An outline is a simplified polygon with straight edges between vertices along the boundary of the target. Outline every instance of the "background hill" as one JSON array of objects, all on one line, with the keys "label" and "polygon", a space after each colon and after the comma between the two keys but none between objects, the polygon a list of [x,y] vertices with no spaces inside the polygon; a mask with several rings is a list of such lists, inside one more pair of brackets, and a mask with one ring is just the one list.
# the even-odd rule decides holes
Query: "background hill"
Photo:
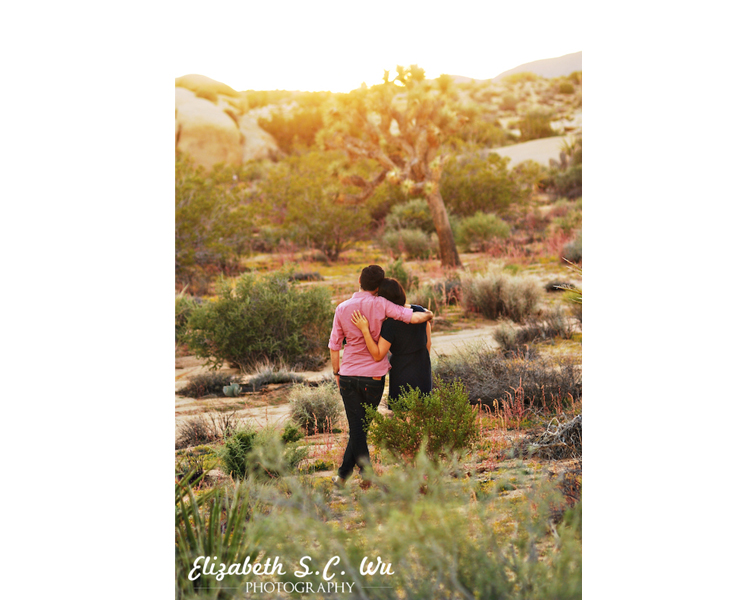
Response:
[{"label": "background hill", "polygon": [[508,75],[523,72],[532,72],[542,77],[549,78],[562,76],[566,76],[575,71],[582,71],[582,51],[559,57],[539,60],[523,64],[503,72],[494,78],[493,81],[499,81]]}]

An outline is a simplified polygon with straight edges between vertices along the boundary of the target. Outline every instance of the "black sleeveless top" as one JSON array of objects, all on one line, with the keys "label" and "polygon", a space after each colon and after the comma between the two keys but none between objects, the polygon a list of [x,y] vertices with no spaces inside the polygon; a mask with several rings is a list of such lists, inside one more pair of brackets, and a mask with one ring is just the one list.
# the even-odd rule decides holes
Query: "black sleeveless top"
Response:
[{"label": "black sleeveless top", "polygon": [[[389,318],[383,322],[380,334],[385,340],[391,343],[390,351],[391,355],[390,360],[391,366],[388,398],[392,401],[408,389],[408,385],[426,394],[432,390],[432,380],[430,356],[427,347],[427,324],[409,324]],[[425,312],[423,308],[417,305],[412,305],[413,312]]]}]

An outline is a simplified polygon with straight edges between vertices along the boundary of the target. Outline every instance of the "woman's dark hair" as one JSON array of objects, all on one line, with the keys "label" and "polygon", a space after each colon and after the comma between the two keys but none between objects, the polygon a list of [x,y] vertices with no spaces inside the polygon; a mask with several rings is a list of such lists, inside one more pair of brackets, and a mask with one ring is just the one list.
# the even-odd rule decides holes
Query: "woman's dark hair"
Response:
[{"label": "woman's dark hair", "polygon": [[375,265],[370,265],[362,270],[360,277],[360,286],[365,291],[376,291],[379,287],[384,277],[384,272],[381,266]]},{"label": "woman's dark hair", "polygon": [[406,294],[400,282],[395,279],[389,278],[384,278],[378,290],[378,295],[398,305],[403,306],[406,302]]}]

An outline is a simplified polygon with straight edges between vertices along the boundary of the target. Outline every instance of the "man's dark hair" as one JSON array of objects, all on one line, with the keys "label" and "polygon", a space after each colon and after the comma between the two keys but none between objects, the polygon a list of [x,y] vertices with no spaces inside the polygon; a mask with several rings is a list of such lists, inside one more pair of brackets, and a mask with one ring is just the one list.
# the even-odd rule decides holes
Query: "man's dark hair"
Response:
[{"label": "man's dark hair", "polygon": [[365,291],[376,291],[379,287],[385,276],[384,271],[379,265],[370,265],[362,270],[360,278],[360,286]]},{"label": "man's dark hair", "polygon": [[384,278],[378,290],[378,295],[400,306],[404,306],[406,301],[406,294],[401,284],[397,280],[390,278]]}]

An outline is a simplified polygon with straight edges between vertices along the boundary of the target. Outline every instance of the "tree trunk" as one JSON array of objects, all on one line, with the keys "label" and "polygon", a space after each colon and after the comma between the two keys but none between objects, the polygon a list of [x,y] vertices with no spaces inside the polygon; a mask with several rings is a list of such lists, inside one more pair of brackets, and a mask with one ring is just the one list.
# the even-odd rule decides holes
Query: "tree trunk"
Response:
[{"label": "tree trunk", "polygon": [[443,267],[450,268],[460,268],[462,267],[457,250],[453,233],[448,218],[443,200],[438,187],[435,192],[427,195],[427,199],[433,218],[434,223],[439,241],[441,263]]}]

